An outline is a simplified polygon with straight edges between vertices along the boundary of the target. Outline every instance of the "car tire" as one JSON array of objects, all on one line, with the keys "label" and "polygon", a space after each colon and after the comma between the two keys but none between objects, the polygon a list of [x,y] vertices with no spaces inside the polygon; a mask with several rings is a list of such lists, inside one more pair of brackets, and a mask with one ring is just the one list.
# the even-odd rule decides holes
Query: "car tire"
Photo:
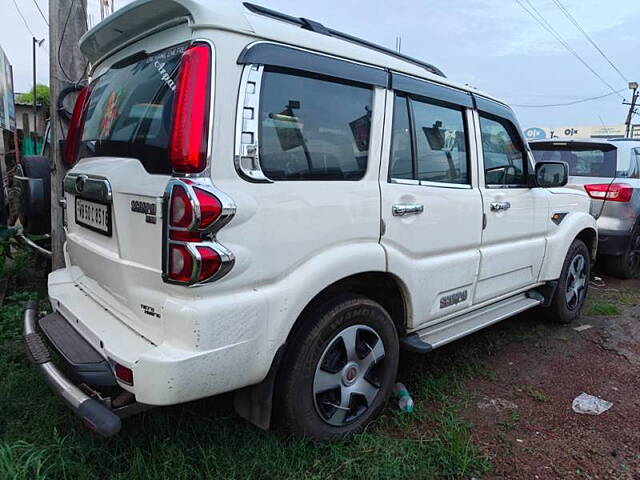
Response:
[{"label": "car tire", "polygon": [[282,427],[295,434],[315,440],[332,440],[347,437],[359,432],[381,412],[392,390],[397,373],[399,357],[399,342],[395,325],[386,310],[376,302],[360,295],[341,295],[313,307],[301,320],[300,327],[295,329],[288,342],[288,348],[281,366],[277,384],[274,410]]},{"label": "car tire", "polygon": [[576,239],[571,245],[566,256],[554,296],[548,309],[548,314],[550,318],[562,324],[569,324],[579,316],[588,292],[591,265],[589,251],[587,247],[583,241]]},{"label": "car tire", "polygon": [[640,224],[637,224],[633,229],[626,252],[620,256],[607,257],[604,263],[606,272],[612,276],[622,279],[629,279],[640,275]]},{"label": "car tire", "polygon": [[50,201],[51,191],[51,176],[49,160],[46,157],[33,155],[34,156],[22,156],[21,163],[22,176],[29,178],[38,179],[42,179],[42,190],[44,207],[42,211],[32,212],[27,216],[22,216],[20,219],[25,233],[35,235],[49,234],[51,229],[51,205]]}]

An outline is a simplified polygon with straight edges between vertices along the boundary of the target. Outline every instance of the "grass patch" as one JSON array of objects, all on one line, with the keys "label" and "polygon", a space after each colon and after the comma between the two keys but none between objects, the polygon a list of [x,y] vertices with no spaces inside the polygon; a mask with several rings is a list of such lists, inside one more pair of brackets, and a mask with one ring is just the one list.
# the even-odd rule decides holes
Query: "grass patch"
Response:
[{"label": "grass patch", "polygon": [[379,479],[424,478],[468,478],[486,473],[490,468],[489,459],[473,444],[470,424],[462,420],[458,412],[460,399],[464,399],[464,382],[473,376],[488,372],[480,350],[458,346],[426,356],[411,356],[403,360],[400,376],[416,401],[416,415],[406,415],[391,407],[364,432],[350,441],[318,444],[287,436],[277,431],[263,432],[237,417],[232,408],[230,395],[169,407],[155,409],[125,420],[122,432],[115,438],[103,439],[94,435],[55,397],[25,357],[21,339],[21,318],[24,302],[30,299],[40,299],[42,308],[46,308],[45,273],[30,257],[18,255],[6,271],[12,271],[4,306],[0,310],[0,396],[0,478],[13,480],[86,479],[132,480],[137,479],[293,479],[356,478]]},{"label": "grass patch", "polygon": [[621,310],[619,306],[615,304],[607,302],[594,302],[589,305],[587,312],[588,315],[601,316],[615,316],[620,314]]}]

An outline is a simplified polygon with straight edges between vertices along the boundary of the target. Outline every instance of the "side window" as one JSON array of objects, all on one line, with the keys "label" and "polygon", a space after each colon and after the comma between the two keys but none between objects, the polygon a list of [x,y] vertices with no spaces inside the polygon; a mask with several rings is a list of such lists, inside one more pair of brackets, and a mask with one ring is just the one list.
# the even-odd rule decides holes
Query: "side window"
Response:
[{"label": "side window", "polygon": [[371,88],[336,82],[322,78],[273,69],[265,69],[262,79],[259,126],[259,151],[261,167],[265,175],[272,180],[359,180],[364,176],[367,165],[371,124],[372,96],[373,92]]},{"label": "side window", "polygon": [[461,109],[456,109],[419,101],[411,100],[414,118],[414,133],[416,140],[417,178],[424,181],[460,184],[469,184],[468,163],[463,112]]},{"label": "side window", "polygon": [[412,146],[408,106],[406,97],[395,96],[394,108],[391,157],[391,178],[400,179],[414,179],[412,152]]},{"label": "side window", "polygon": [[512,124],[506,120],[490,118],[480,115],[480,125],[484,160],[485,180],[487,186],[503,186],[507,185],[518,186],[523,186],[527,184],[526,180],[525,153],[522,147],[521,142]]}]

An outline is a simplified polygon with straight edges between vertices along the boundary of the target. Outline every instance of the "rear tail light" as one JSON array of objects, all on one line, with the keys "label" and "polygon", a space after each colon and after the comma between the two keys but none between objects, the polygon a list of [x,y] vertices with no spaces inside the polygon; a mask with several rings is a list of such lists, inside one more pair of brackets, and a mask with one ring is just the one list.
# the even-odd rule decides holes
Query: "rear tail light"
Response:
[{"label": "rear tail light", "polygon": [[201,172],[206,166],[210,93],[211,63],[211,50],[207,44],[194,44],[185,51],[182,57],[176,82],[176,89],[174,98],[168,150],[171,164],[174,171],[178,173],[194,173]]},{"label": "rear tail light", "polygon": [[79,93],[75,104],[70,123],[64,148],[64,152],[63,161],[66,166],[72,166],[76,161],[78,156],[84,128],[84,123],[89,100],[90,87],[84,87]]},{"label": "rear tail light", "polygon": [[171,196],[170,213],[170,224],[172,227],[187,228],[193,223],[193,218],[194,214],[190,198],[185,188],[176,185],[173,188]]},{"label": "rear tail light", "polygon": [[215,250],[209,247],[199,246],[196,249],[200,256],[201,266],[198,281],[202,281],[213,276],[219,269],[221,261],[220,256]]},{"label": "rear tail light", "polygon": [[227,196],[213,188],[209,181],[202,179],[184,179],[172,179],[167,188],[167,202],[166,209],[168,220],[165,224],[166,234],[163,268],[165,281],[185,285],[206,283],[222,276],[230,269],[234,262],[233,255],[226,249],[215,241],[214,234],[230,220],[235,210],[233,203]]},{"label": "rear tail light", "polygon": [[194,267],[193,257],[186,246],[178,244],[171,244],[169,251],[169,278],[174,281],[184,283],[188,283],[192,280]]},{"label": "rear tail light", "polygon": [[194,192],[200,208],[200,218],[199,227],[203,229],[214,223],[220,216],[222,212],[222,205],[215,195],[211,193],[198,188],[194,188]]},{"label": "rear tail light", "polygon": [[633,188],[631,185],[622,183],[612,183],[610,184],[593,184],[585,185],[585,190],[591,198],[608,201],[623,202],[628,202],[631,200],[633,193]]},{"label": "rear tail light", "polygon": [[134,381],[133,380],[133,374],[132,370],[116,362],[115,367],[115,373],[117,378],[124,383],[129,385],[133,385]]}]

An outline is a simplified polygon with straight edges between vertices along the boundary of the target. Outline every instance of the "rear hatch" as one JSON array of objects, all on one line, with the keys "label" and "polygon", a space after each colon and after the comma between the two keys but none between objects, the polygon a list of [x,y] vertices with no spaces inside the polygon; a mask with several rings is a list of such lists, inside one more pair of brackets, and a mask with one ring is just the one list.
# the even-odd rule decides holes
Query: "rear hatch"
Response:
[{"label": "rear hatch", "polygon": [[83,117],[78,123],[84,126],[78,149],[78,162],[65,178],[65,193],[67,204],[67,237],[70,262],[80,288],[106,308],[110,309],[137,331],[156,343],[162,341],[162,325],[159,320],[166,287],[162,281],[162,198],[172,170],[168,154],[169,133],[176,76],[182,54],[188,44],[180,44],[154,51],[138,50],[103,69],[90,83]]},{"label": "rear hatch", "polygon": [[[616,179],[617,159],[617,148],[608,143],[570,141],[564,142],[558,141],[556,142],[530,142],[536,161],[563,161],[569,165],[569,180],[567,187],[582,191],[586,190],[585,185],[610,185]],[[590,193],[591,201],[590,213],[597,219],[601,215],[605,202],[603,198],[596,198]]]}]

